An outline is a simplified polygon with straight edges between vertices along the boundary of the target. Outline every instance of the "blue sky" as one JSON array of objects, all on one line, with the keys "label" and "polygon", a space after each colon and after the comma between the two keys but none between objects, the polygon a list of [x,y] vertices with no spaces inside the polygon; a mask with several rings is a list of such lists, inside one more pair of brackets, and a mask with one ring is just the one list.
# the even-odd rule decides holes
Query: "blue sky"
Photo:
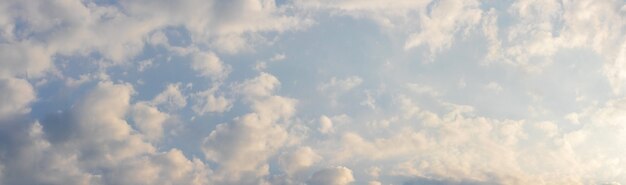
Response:
[{"label": "blue sky", "polygon": [[0,3],[0,184],[197,184],[330,185],[369,184],[626,184],[626,98],[626,3],[620,0],[529,0],[507,1],[400,0],[394,1],[372,0],[283,0],[184,1],[144,0],[97,1],[87,0],[29,1],[7,0]]}]

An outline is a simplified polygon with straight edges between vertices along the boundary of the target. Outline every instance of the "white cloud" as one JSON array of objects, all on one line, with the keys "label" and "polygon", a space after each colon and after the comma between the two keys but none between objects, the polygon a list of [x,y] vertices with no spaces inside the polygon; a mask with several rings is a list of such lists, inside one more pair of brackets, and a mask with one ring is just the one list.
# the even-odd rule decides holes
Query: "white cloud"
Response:
[{"label": "white cloud", "polygon": [[180,83],[175,83],[177,84],[168,84],[164,91],[163,91],[156,96],[151,102],[152,104],[157,105],[162,105],[168,110],[175,110],[179,109],[184,108],[187,104],[186,96],[183,95],[180,89]]},{"label": "white cloud", "polygon": [[318,155],[312,148],[308,147],[300,147],[295,150],[281,155],[280,156],[278,162],[281,167],[288,175],[292,176],[312,166],[316,163],[321,160],[321,156]]},{"label": "white cloud", "polygon": [[403,1],[395,1],[391,2],[378,0],[359,1],[347,0],[337,1],[318,0],[314,1],[297,1],[297,4],[307,9],[327,9],[343,15],[347,15],[359,18],[363,17],[374,21],[380,25],[391,30],[395,33],[409,34],[404,43],[404,49],[407,50],[424,45],[428,48],[426,61],[433,61],[434,57],[442,51],[449,48],[453,43],[457,34],[462,31],[466,34],[479,24],[482,16],[482,11],[479,6],[481,2],[473,0],[469,1],[455,1],[447,0],[439,1],[425,0]]},{"label": "white cloud", "polygon": [[[516,2],[509,7],[508,12],[516,19],[515,24],[510,27],[505,32],[506,39],[503,39],[504,61],[514,64],[530,71],[540,71],[552,61],[552,57],[559,49],[568,48],[584,48],[591,49],[602,56],[606,61],[605,66],[609,66],[620,62],[614,62],[619,49],[615,47],[623,42],[623,29],[618,27],[624,24],[623,18],[615,7],[619,6],[617,1],[539,1],[530,0]],[[488,36],[492,48],[496,49],[499,42],[495,40],[493,36]],[[606,75],[611,79],[615,79],[611,72],[606,71]],[[488,34],[495,35],[495,33]]]},{"label": "white cloud", "polygon": [[211,52],[202,52],[194,55],[193,57],[191,66],[193,70],[197,71],[202,76],[208,77],[213,80],[221,80],[227,77],[231,70],[229,66],[224,64],[218,57],[217,55]]},{"label": "white cloud", "polygon": [[[42,123],[36,122],[31,124],[19,123],[10,123],[5,127],[0,128],[4,136],[12,139],[1,142],[0,147],[2,151],[11,151],[0,157],[0,163],[7,167],[3,170],[3,175],[11,175],[2,179],[2,183],[15,184],[128,184],[208,184],[211,171],[203,162],[196,159],[188,160],[178,149],[173,149],[168,152],[158,153],[152,144],[145,142],[142,138],[150,139],[158,137],[161,131],[160,125],[165,115],[147,104],[142,102],[134,105],[130,104],[131,96],[134,92],[132,86],[125,84],[114,84],[110,82],[101,82],[92,89],[67,113],[59,114],[53,119],[47,119]],[[127,113],[132,113],[140,133],[135,132],[126,120]]]},{"label": "white cloud", "polygon": [[319,126],[318,130],[322,133],[324,133],[324,134],[333,132],[333,124],[332,120],[328,117],[323,115],[319,119]]},{"label": "white cloud", "polygon": [[541,131],[546,135],[549,137],[553,137],[560,133],[558,129],[559,129],[557,124],[550,122],[546,121],[544,122],[540,122],[535,124],[534,127],[535,127]]},{"label": "white cloud", "polygon": [[[502,59],[502,42],[499,37],[500,29],[497,24],[498,18],[498,13],[496,9],[493,8],[488,11],[485,14],[482,21],[482,32],[487,40],[488,46],[487,56],[486,54],[484,63],[489,63],[497,61]],[[463,87],[466,85],[462,85]]]},{"label": "white cloud", "polygon": [[407,40],[404,46],[405,49],[410,49],[419,46],[424,45],[428,46],[431,57],[452,45],[455,34],[459,31],[463,30],[467,32],[479,23],[482,15],[482,11],[479,6],[481,2],[475,1],[461,1],[445,0],[434,2],[432,9],[428,12],[424,11],[420,13],[420,26],[421,28],[419,32],[411,34]]},{"label": "white cloud", "polygon": [[[604,184],[626,182],[624,149],[616,146],[626,146],[626,101],[622,95],[626,77],[625,2],[612,0],[522,0],[511,2],[492,1],[414,0],[399,1],[373,0],[246,0],[218,1],[186,0],[173,2],[164,0],[77,1],[7,0],[0,3],[0,184],[285,184],[454,184]],[[507,92],[499,107],[491,107],[474,99],[486,90],[495,94]],[[416,49],[424,49],[428,60],[444,60],[436,64],[413,64]],[[563,55],[582,59],[568,69],[562,66]],[[482,82],[486,79],[504,79],[475,88],[465,82]],[[318,47],[341,42],[363,44],[352,47]],[[316,60],[339,61],[368,61],[363,63],[345,62],[339,65],[311,62]],[[310,26],[317,21],[309,32],[281,34]],[[186,121],[172,130],[167,124],[177,122],[179,117]],[[208,79],[208,89],[196,90],[190,84],[205,87]],[[558,81],[545,80],[543,71]],[[576,83],[555,83],[561,80],[572,80]],[[361,89],[365,87],[380,87],[374,91]],[[276,62],[288,58],[293,62]],[[139,82],[135,87],[126,82]]]},{"label": "white cloud", "polygon": [[610,62],[605,65],[604,72],[607,77],[609,82],[613,89],[612,89],[614,94],[618,94],[622,91],[623,87],[623,85],[622,85],[626,80],[626,71],[622,70],[626,67],[626,41],[624,41],[620,48],[619,53],[616,58],[614,62]]},{"label": "white cloud", "polygon": [[312,185],[346,185],[350,184],[355,181],[351,170],[345,167],[340,166],[338,167],[334,167],[318,170],[320,171],[315,172],[307,182],[307,184]]},{"label": "white cloud", "polygon": [[149,105],[145,103],[138,103],[133,106],[132,110],[133,120],[138,129],[143,135],[146,139],[151,141],[160,139],[163,134],[163,125],[169,117],[169,115],[165,113],[161,112],[155,107]]},{"label": "white cloud", "polygon": [[82,161],[86,163],[88,167],[93,167],[109,165],[118,163],[130,157],[147,153],[151,153],[156,150],[153,146],[143,141],[141,135],[135,134],[132,128],[125,119],[126,113],[131,108],[129,103],[131,96],[134,91],[131,85],[125,84],[114,84],[110,82],[100,82],[96,87],[83,98],[79,104],[75,106],[73,111],[76,121],[72,126],[76,131],[74,141],[77,146],[76,150],[87,155],[81,156]]},{"label": "white cloud", "polygon": [[[13,126],[20,124],[22,125],[8,129],[5,127],[0,130],[3,134],[5,138],[11,140],[4,140],[0,146],[5,153],[0,158],[1,163],[4,165],[2,183],[19,185],[34,184],[69,184],[73,185],[86,184],[95,184],[99,182],[99,178],[83,171],[79,167],[79,160],[76,155],[68,155],[62,152],[56,151],[56,147],[46,140],[46,133],[43,132],[41,123],[36,122],[34,123],[17,123]],[[48,155],[33,155],[45,153]]]},{"label": "white cloud", "polygon": [[257,61],[256,66],[255,64],[255,69],[258,71],[265,71],[268,66],[268,64],[282,61],[286,59],[288,57],[283,53],[278,53],[280,54],[276,54],[270,58],[266,61],[260,60],[262,61]]},{"label": "white cloud", "polygon": [[366,173],[373,178],[378,178],[380,176],[381,170],[379,167],[371,167],[367,169],[366,168]]},{"label": "white cloud", "polygon": [[[506,52],[512,63],[519,65],[533,71],[539,71],[547,62],[551,61],[550,57],[557,51],[559,44],[553,32],[559,32],[555,26],[563,10],[559,3],[553,0],[547,1],[538,1],[530,0],[528,1],[520,1],[513,4],[509,8],[509,13],[515,16],[518,20],[517,24],[513,25],[507,33],[507,42],[511,44],[506,46]],[[544,57],[543,60],[531,59],[531,57]],[[528,63],[532,61],[533,63]]]},{"label": "white cloud", "polygon": [[399,1],[390,2],[383,0],[369,0],[365,1],[345,0],[338,1],[328,0],[301,0],[296,1],[296,5],[300,6],[306,9],[320,10],[329,10],[334,14],[347,15],[358,18],[366,18],[374,21],[383,27],[392,27],[401,26],[398,24],[407,23],[412,23],[410,17],[412,12],[425,9],[432,0],[421,0]]},{"label": "white cloud", "polygon": [[139,184],[143,185],[154,184],[187,184],[196,185],[209,184],[211,183],[209,178],[212,172],[200,161],[196,159],[192,160],[188,160],[182,153],[180,150],[172,149],[172,150],[150,156],[137,158],[120,165],[113,171],[111,175],[114,178],[108,179],[107,183],[112,184]]},{"label": "white cloud", "polygon": [[266,73],[261,73],[260,75],[252,79],[245,80],[244,82],[237,85],[235,89],[240,89],[242,94],[246,95],[249,104],[252,112],[236,118],[230,123],[223,123],[218,125],[215,130],[211,132],[209,136],[205,138],[202,148],[207,159],[221,165],[217,172],[217,178],[219,182],[229,184],[256,184],[263,181],[261,177],[269,175],[269,167],[267,161],[270,157],[276,154],[281,147],[286,143],[288,136],[288,132],[281,123],[291,118],[295,111],[295,100],[279,96],[272,95],[274,89],[280,82],[273,76]]},{"label": "white cloud", "polygon": [[331,78],[329,82],[322,84],[318,85],[318,89],[323,92],[328,92],[328,91],[336,93],[340,93],[343,92],[348,91],[360,85],[363,81],[360,77],[356,76],[351,76],[344,79],[338,79],[335,77]]},{"label": "white cloud", "polygon": [[208,2],[193,0],[189,0],[173,4],[167,1],[124,1],[123,5],[129,10],[131,15],[137,17],[144,17],[159,23],[175,25],[182,25],[191,33],[193,38],[202,42],[208,42],[215,48],[224,52],[233,53],[249,48],[253,41],[252,39],[248,37],[247,33],[265,32],[270,32],[274,31],[281,32],[294,29],[299,29],[309,25],[309,21],[293,16],[285,15],[283,11],[283,7],[277,7],[275,1],[259,0],[217,1]]},{"label": "white cloud", "polygon": [[35,101],[36,95],[35,91],[31,85],[28,81],[22,79],[12,78],[0,78],[0,98],[3,102],[0,106],[0,119],[6,118],[17,114],[18,115],[29,113],[31,109],[30,104]]},{"label": "white cloud", "polygon": [[137,67],[138,65],[137,70],[140,72],[142,72],[151,67],[154,66],[154,62],[151,60],[142,60],[144,61],[139,61]]},{"label": "white cloud", "polygon": [[[39,77],[53,67],[52,57],[60,55],[65,56],[85,56],[96,52],[106,60],[96,61],[103,67],[125,63],[141,53],[146,43],[165,44],[168,38],[162,34],[152,35],[164,28],[181,26],[190,32],[195,44],[211,44],[214,48],[234,53],[241,51],[246,46],[262,42],[264,39],[251,39],[251,34],[260,37],[256,32],[282,32],[307,27],[311,22],[292,15],[286,15],[283,7],[277,7],[274,1],[260,0],[244,0],[235,2],[186,0],[173,4],[166,1],[121,1],[114,6],[108,6],[93,2],[63,1],[11,1],[2,1],[0,5],[2,31],[1,38],[5,42],[0,45],[0,58],[3,62],[0,66],[0,76],[13,75],[32,77]],[[217,71],[214,64],[200,68]],[[233,42],[229,38],[238,38],[239,42]],[[234,43],[238,43],[238,46],[230,46]]]},{"label": "white cloud", "polygon": [[79,76],[78,79],[74,79],[70,77],[67,78],[65,82],[66,86],[71,87],[77,87],[92,80],[93,80],[94,77],[91,75],[87,74],[83,74]]},{"label": "white cloud", "polygon": [[241,83],[236,85],[234,88],[235,91],[246,96],[253,97],[268,96],[273,93],[273,91],[281,84],[276,77],[268,73],[262,72],[259,76],[252,79],[249,79]]},{"label": "white cloud", "polygon": [[15,44],[2,43],[0,46],[0,61],[4,61],[0,63],[0,77],[18,76],[31,77],[38,77],[40,76],[51,67],[50,52],[44,48],[33,43],[13,43]]},{"label": "white cloud", "polygon": [[194,101],[195,103],[192,108],[195,113],[200,115],[204,115],[206,113],[213,112],[220,113],[225,112],[231,109],[233,105],[232,104],[232,100],[227,98],[223,96],[217,96],[210,90],[204,91],[197,93],[194,97]]},{"label": "white cloud", "polygon": [[219,180],[225,183],[237,183],[254,182],[257,178],[265,176],[269,174],[269,167],[266,161],[272,155],[285,143],[287,136],[286,131],[280,126],[265,121],[263,115],[251,113],[238,118],[232,123],[219,124],[216,128],[205,140],[202,148],[207,159],[220,164],[219,173],[223,175]]},{"label": "white cloud", "polygon": [[270,97],[265,97],[253,100],[251,103],[250,108],[255,112],[263,115],[264,119],[275,120],[285,120],[291,118],[295,114],[296,110],[296,106],[297,100],[290,98],[279,96],[268,96]]}]

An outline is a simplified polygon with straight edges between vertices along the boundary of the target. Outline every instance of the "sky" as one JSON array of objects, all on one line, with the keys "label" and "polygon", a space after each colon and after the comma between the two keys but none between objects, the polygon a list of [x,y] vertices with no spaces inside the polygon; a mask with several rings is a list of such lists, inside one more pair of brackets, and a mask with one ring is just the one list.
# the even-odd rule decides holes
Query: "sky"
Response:
[{"label": "sky", "polygon": [[626,1],[620,0],[224,0],[1,0],[0,5],[0,184],[15,185],[180,185],[444,185],[596,184],[601,185],[626,184]]}]

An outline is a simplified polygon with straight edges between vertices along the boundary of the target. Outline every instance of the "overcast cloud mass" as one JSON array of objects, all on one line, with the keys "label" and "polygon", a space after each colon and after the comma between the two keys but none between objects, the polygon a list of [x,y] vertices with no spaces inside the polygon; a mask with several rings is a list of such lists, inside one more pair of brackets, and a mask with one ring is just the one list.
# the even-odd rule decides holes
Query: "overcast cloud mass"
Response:
[{"label": "overcast cloud mass", "polygon": [[0,0],[0,184],[13,185],[327,185],[425,185],[626,184],[626,1],[620,0],[226,0]]}]

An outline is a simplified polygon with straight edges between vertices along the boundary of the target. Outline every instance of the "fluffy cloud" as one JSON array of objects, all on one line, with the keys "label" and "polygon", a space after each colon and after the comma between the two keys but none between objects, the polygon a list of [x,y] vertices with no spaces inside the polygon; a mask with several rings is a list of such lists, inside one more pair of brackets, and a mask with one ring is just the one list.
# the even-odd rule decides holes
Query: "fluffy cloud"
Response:
[{"label": "fluffy cloud", "polygon": [[142,132],[146,139],[151,140],[156,140],[162,137],[163,131],[163,125],[165,121],[169,118],[168,114],[161,112],[156,108],[148,105],[145,103],[139,103],[134,105],[132,109],[133,121],[134,121],[138,131]]},{"label": "fluffy cloud", "polygon": [[203,42],[215,38],[211,45],[219,50],[230,53],[234,53],[249,48],[253,40],[245,35],[249,33],[275,31],[279,32],[306,27],[309,23],[296,17],[281,14],[283,7],[278,7],[274,1],[264,0],[241,0],[224,2],[220,1],[203,2],[205,1],[190,0],[178,3],[173,3],[165,1],[122,1],[122,5],[128,9],[133,17],[141,17],[149,19],[160,24],[181,25],[188,29],[194,38]]},{"label": "fluffy cloud", "polygon": [[[165,1],[126,1],[122,0],[113,6],[103,5],[97,2],[63,1],[50,2],[46,1],[3,1],[0,5],[2,11],[1,20],[3,42],[0,46],[0,57],[3,61],[0,75],[17,75],[33,77],[41,76],[43,72],[48,71],[53,67],[52,56],[87,55],[95,51],[106,59],[99,65],[108,66],[125,62],[130,60],[141,52],[150,34],[163,28],[181,26],[188,29],[197,43],[217,43],[212,45],[219,50],[235,53],[257,42],[246,35],[261,32],[280,32],[305,27],[311,23],[297,17],[281,14],[283,8],[277,6],[274,1],[262,0],[243,0],[230,2],[212,1],[208,2],[189,0],[173,4]],[[205,71],[217,70],[215,63],[208,59],[207,63],[196,63],[194,68],[201,68]],[[237,38],[242,41],[236,47],[219,43],[234,43],[224,41],[228,38]]]},{"label": "fluffy cloud", "polygon": [[235,90],[240,93],[246,96],[251,97],[258,97],[269,96],[274,90],[276,88],[281,84],[276,77],[270,74],[263,72],[259,76],[252,79],[247,80],[242,83],[235,86]]},{"label": "fluffy cloud", "polygon": [[291,176],[304,170],[312,166],[322,158],[310,147],[301,147],[293,151],[282,155],[281,155],[278,162],[281,167],[287,174]]},{"label": "fluffy cloud", "polygon": [[3,141],[0,145],[3,154],[0,160],[3,165],[3,177],[1,182],[4,184],[14,184],[19,185],[24,184],[71,184],[75,185],[82,184],[96,184],[100,181],[98,177],[84,172],[79,168],[77,156],[61,152],[57,152],[55,146],[48,141],[40,123],[36,122],[34,123],[28,123],[10,124],[4,125],[0,130],[3,134]]},{"label": "fluffy cloud", "polygon": [[82,155],[78,157],[89,167],[93,167],[109,165],[118,163],[127,158],[147,153],[151,153],[155,151],[153,146],[143,141],[141,135],[135,134],[132,127],[128,123],[125,118],[127,113],[131,107],[129,103],[131,96],[134,91],[131,85],[125,84],[114,84],[110,82],[100,82],[97,87],[85,96],[72,112],[74,116],[72,116],[75,121],[69,126],[74,132],[65,142],[70,142]]},{"label": "fluffy cloud", "polygon": [[626,146],[626,101],[623,96],[626,60],[625,26],[626,4],[615,0],[522,0],[516,1],[386,0],[297,0],[287,1],[265,0],[187,0],[174,2],[162,0],[77,1],[7,0],[0,3],[0,184],[214,184],[219,185],[242,184],[284,185],[295,184],[329,185],[366,184],[621,184],[626,183],[624,149],[616,146]]},{"label": "fluffy cloud", "polygon": [[467,32],[480,22],[482,12],[479,7],[479,1],[447,1],[445,0],[436,2],[428,13],[424,11],[420,13],[420,22],[421,30],[417,33],[410,35],[404,46],[406,50],[421,45],[427,45],[431,54],[436,54],[442,50],[450,47],[453,41],[454,35],[458,31],[463,29]]},{"label": "fluffy cloud", "polygon": [[30,108],[29,104],[34,101],[36,97],[34,89],[28,81],[22,79],[12,78],[5,78],[7,79],[0,78],[0,93],[1,91],[0,98],[3,102],[0,106],[0,119],[12,116],[18,114],[24,114],[30,112]]},{"label": "fluffy cloud", "polygon": [[193,56],[191,67],[196,71],[202,76],[208,77],[214,80],[224,79],[230,72],[230,68],[223,63],[214,53],[200,53]]},{"label": "fluffy cloud", "polygon": [[232,123],[228,124],[220,124],[204,141],[203,149],[207,159],[220,164],[220,172],[226,176],[225,183],[233,183],[246,180],[254,182],[254,179],[263,176],[268,175],[269,171],[266,160],[278,150],[285,142],[287,138],[287,133],[283,128],[270,122],[263,121],[263,115],[253,114],[249,114],[239,118]]},{"label": "fluffy cloud", "polygon": [[329,117],[325,116],[321,116],[319,120],[319,126],[318,130],[323,133],[328,133],[333,131],[333,123],[331,119]]},{"label": "fluffy cloud", "polygon": [[[5,167],[2,174],[8,177],[2,179],[2,183],[15,184],[178,184],[208,184],[211,171],[203,162],[197,159],[190,160],[185,157],[180,150],[174,149],[167,152],[157,152],[154,146],[143,139],[150,140],[159,138],[162,131],[161,124],[167,115],[144,103],[130,104],[131,95],[134,91],[131,85],[125,84],[114,84],[110,82],[100,82],[67,113],[55,115],[41,123],[37,122],[31,123],[9,122],[0,129],[6,139],[2,144],[2,150],[3,156],[0,160]],[[126,120],[127,113],[132,113],[134,122],[138,129],[138,134]]]},{"label": "fluffy cloud", "polygon": [[217,125],[216,129],[204,140],[202,148],[207,159],[221,165],[216,173],[218,182],[229,184],[256,184],[264,181],[262,177],[269,175],[269,168],[267,160],[274,155],[286,143],[288,136],[287,130],[285,130],[283,122],[289,120],[295,111],[295,100],[279,96],[271,95],[280,82],[273,76],[266,73],[262,73],[257,77],[247,80],[237,86],[247,96],[252,112],[236,118],[230,123],[225,123]]},{"label": "fluffy cloud", "polygon": [[209,112],[215,112],[219,113],[227,111],[232,107],[232,100],[228,99],[223,96],[216,96],[213,92],[209,91],[204,91],[199,93],[194,97],[195,99],[196,104],[192,107],[194,111],[195,112],[200,115],[202,115]]},{"label": "fluffy cloud", "polygon": [[182,93],[180,89],[180,83],[176,83],[178,84],[168,84],[165,90],[157,95],[151,102],[152,104],[159,105],[163,105],[166,109],[173,110],[182,108],[186,106],[187,102],[186,98]]},{"label": "fluffy cloud", "polygon": [[210,179],[211,171],[199,159],[189,160],[184,156],[180,150],[173,149],[167,152],[161,153],[151,156],[137,158],[119,166],[111,174],[113,178],[107,180],[106,184],[164,184],[168,185],[181,184],[191,184],[195,185],[210,184]]},{"label": "fluffy cloud", "polygon": [[3,61],[0,65],[0,77],[14,76],[37,77],[43,75],[42,73],[49,69],[51,65],[50,54],[46,49],[33,43],[13,43],[15,44],[2,43],[0,46],[0,60]]},{"label": "fluffy cloud", "polygon": [[311,177],[307,182],[307,184],[312,185],[347,185],[355,181],[351,170],[345,167],[340,166],[338,167],[334,167],[330,168],[322,169],[314,173]]},{"label": "fluffy cloud", "polygon": [[[333,139],[318,148],[325,148],[321,152],[325,158],[333,157],[333,163],[345,163],[351,161],[369,161],[365,164],[388,164],[387,160],[404,161],[384,168],[382,176],[388,175],[406,177],[407,183],[486,184],[520,184],[535,183],[578,184],[597,183],[599,179],[621,179],[622,172],[613,171],[622,159],[616,154],[622,151],[601,142],[619,145],[625,140],[618,137],[624,130],[619,124],[622,100],[617,100],[583,113],[582,119],[589,121],[587,126],[571,131],[564,131],[552,122],[541,122],[529,124],[525,121],[503,120],[473,116],[472,110],[462,106],[449,105],[449,112],[443,115],[435,115],[435,119],[423,116],[430,113],[420,109],[411,116],[393,120],[392,125],[401,124],[406,121],[419,123],[417,125],[397,127],[389,137],[376,137],[368,139],[357,133],[344,133],[337,145]],[[604,174],[596,174],[597,171],[608,172]],[[408,105],[401,109],[411,109]],[[567,167],[570,170],[559,170]],[[449,151],[456,151],[452,155]],[[434,121],[439,123],[426,123]],[[533,138],[528,137],[532,134]]]},{"label": "fluffy cloud", "polygon": [[[103,174],[103,184],[152,184],[156,183],[169,184],[187,183],[192,184],[205,184],[208,180],[208,171],[202,162],[197,160],[191,161],[182,155],[181,151],[174,149],[164,153],[157,152],[153,145],[143,140],[144,137],[149,140],[158,139],[162,133],[162,124],[167,115],[143,103],[139,103],[132,106],[129,102],[134,89],[128,84],[113,84],[109,82],[100,82],[82,101],[72,115],[77,115],[76,122],[71,125],[75,135],[59,145],[70,147],[65,149],[78,151],[80,164],[85,170],[104,170],[111,171]],[[125,119],[126,112],[132,112],[134,121],[141,134],[137,133]],[[124,175],[128,178],[119,178]]]}]

